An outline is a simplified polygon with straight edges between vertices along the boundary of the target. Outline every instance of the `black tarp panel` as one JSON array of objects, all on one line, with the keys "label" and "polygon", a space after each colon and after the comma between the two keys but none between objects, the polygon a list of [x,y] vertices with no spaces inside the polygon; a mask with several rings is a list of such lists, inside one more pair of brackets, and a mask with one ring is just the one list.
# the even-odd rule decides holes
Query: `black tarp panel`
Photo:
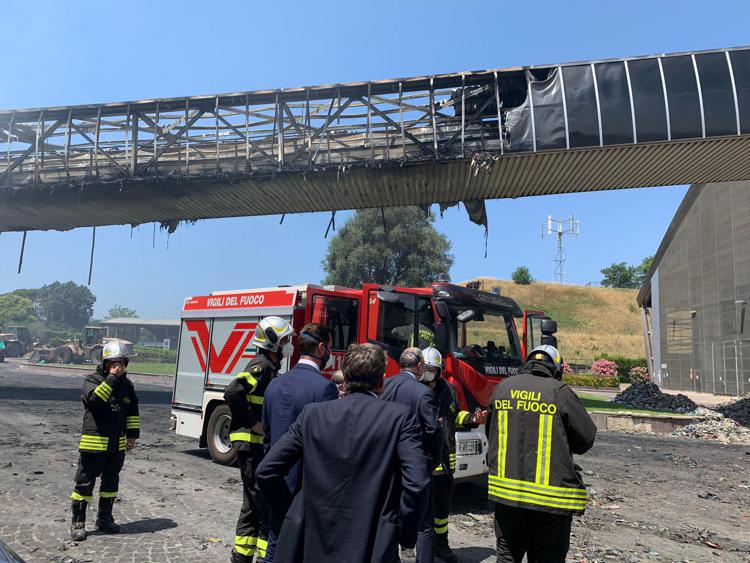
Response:
[{"label": "black tarp panel", "polygon": [[667,91],[669,106],[670,123],[672,139],[691,138],[702,138],[702,128],[699,97],[694,68],[691,56],[684,56],[666,57],[662,59],[662,63]]},{"label": "black tarp panel", "polygon": [[737,130],[734,100],[728,64],[724,53],[708,53],[696,55],[696,62],[698,69],[703,99],[705,123],[707,136],[719,136],[736,134]]},{"label": "black tarp panel", "polygon": [[524,152],[533,150],[533,145],[531,119],[531,114],[529,108],[529,99],[527,98],[521,105],[508,111],[506,115],[505,125],[509,132],[510,140],[509,152]]},{"label": "black tarp panel", "polygon": [[745,134],[750,133],[750,51],[746,50],[740,51],[730,51],[730,57],[732,64],[738,100],[741,133]]},{"label": "black tarp panel", "polygon": [[570,144],[571,148],[576,147],[596,146],[600,145],[599,132],[599,126],[592,69],[590,65],[563,67],[563,72]]},{"label": "black tarp panel", "polygon": [[534,113],[537,150],[566,148],[565,128],[562,92],[560,81],[559,69],[555,68],[546,80],[530,83]]},{"label": "black tarp panel", "polygon": [[601,112],[603,141],[605,145],[616,144],[633,143],[633,137],[632,114],[624,62],[608,62],[595,65]]},{"label": "black tarp panel", "polygon": [[663,94],[663,90],[658,63],[657,59],[645,59],[628,61],[629,70],[633,94],[635,113],[637,142],[667,140],[666,112]]}]

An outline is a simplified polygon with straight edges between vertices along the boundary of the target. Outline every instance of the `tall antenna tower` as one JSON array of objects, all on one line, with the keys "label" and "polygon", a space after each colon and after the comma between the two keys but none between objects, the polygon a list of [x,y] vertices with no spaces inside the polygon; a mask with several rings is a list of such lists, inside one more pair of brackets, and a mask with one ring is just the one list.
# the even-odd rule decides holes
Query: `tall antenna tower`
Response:
[{"label": "tall antenna tower", "polygon": [[545,238],[545,230],[548,237],[554,235],[557,241],[556,248],[554,279],[560,283],[565,283],[565,263],[563,237],[567,235],[579,238],[580,234],[580,220],[575,220],[572,213],[570,218],[565,220],[553,219],[552,215],[548,215],[546,222],[542,226],[542,238]]}]

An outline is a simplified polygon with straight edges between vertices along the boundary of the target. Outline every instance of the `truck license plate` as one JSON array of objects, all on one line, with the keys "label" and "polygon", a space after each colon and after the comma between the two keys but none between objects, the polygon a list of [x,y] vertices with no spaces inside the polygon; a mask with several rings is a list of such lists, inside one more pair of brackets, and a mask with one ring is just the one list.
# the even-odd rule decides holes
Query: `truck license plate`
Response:
[{"label": "truck license plate", "polygon": [[462,456],[475,455],[481,453],[481,441],[478,439],[470,439],[472,440],[459,441],[457,445],[457,455]]}]

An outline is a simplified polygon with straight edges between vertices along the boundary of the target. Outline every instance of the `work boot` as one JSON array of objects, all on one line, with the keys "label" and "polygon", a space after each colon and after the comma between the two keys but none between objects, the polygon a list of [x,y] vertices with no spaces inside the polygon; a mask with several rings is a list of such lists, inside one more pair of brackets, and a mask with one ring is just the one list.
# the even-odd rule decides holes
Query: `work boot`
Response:
[{"label": "work boot", "polygon": [[106,534],[118,534],[120,531],[120,526],[115,523],[112,514],[112,508],[115,500],[112,496],[108,498],[100,498],[98,508],[96,523],[96,529]]},{"label": "work boot", "polygon": [[237,552],[233,549],[231,553],[231,563],[253,563],[253,555],[244,555]]},{"label": "work boot", "polygon": [[448,533],[444,534],[435,534],[433,542],[433,557],[436,563],[458,563],[458,559],[451,549],[448,542]]},{"label": "work boot", "polygon": [[85,526],[87,503],[86,501],[73,501],[71,506],[72,520],[70,530],[70,536],[73,541],[84,541],[87,537]]}]

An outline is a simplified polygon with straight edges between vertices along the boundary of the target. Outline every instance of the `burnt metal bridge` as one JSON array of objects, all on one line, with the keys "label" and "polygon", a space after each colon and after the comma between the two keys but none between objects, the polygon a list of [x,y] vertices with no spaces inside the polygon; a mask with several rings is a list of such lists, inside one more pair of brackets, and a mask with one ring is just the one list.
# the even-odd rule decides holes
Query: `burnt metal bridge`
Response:
[{"label": "burnt metal bridge", "polygon": [[65,230],[82,226],[160,222],[164,224],[217,217],[276,214],[466,201],[480,206],[485,199],[649,186],[750,179],[750,48],[739,48],[601,61],[477,71],[410,78],[204,96],[47,108],[0,111],[0,231]]}]

